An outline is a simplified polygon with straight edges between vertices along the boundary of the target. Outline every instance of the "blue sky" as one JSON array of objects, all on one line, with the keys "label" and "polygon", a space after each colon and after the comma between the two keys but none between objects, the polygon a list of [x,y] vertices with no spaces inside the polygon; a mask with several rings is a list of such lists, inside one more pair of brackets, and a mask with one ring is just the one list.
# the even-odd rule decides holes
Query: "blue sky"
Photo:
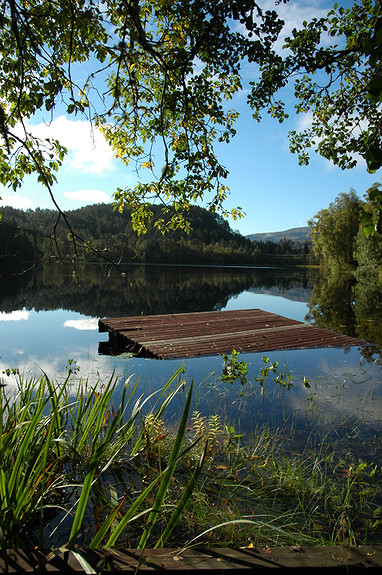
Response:
[{"label": "blue sky", "polygon": [[[314,153],[309,166],[299,166],[297,158],[289,152],[287,133],[306,119],[293,116],[283,125],[265,115],[261,123],[256,123],[245,103],[245,97],[241,94],[231,103],[241,114],[237,127],[237,136],[227,145],[221,145],[217,148],[223,163],[230,172],[227,183],[232,193],[226,203],[227,208],[241,206],[247,214],[242,220],[230,221],[231,226],[244,234],[285,230],[289,228],[307,225],[307,220],[320,210],[327,207],[340,192],[348,192],[353,187],[361,197],[373,183],[381,180],[381,170],[374,174],[367,174],[365,163],[361,160],[355,169],[343,171]],[[136,179],[133,169],[124,166],[116,159],[97,131],[92,132],[91,126],[83,119],[61,116],[57,110],[57,115],[49,127],[38,119],[33,120],[35,135],[56,137],[68,148],[69,154],[58,175],[58,183],[54,187],[55,198],[62,209],[70,210],[92,203],[110,202],[115,188],[135,185]],[[33,177],[28,177],[22,188],[15,193],[6,188],[0,189],[1,203],[20,208],[54,208],[48,193]],[[291,0],[289,4],[278,6],[288,31],[314,16],[325,15],[334,4],[325,0]],[[260,5],[273,8],[274,0],[264,0]],[[350,6],[351,2],[346,1],[342,5]]]}]

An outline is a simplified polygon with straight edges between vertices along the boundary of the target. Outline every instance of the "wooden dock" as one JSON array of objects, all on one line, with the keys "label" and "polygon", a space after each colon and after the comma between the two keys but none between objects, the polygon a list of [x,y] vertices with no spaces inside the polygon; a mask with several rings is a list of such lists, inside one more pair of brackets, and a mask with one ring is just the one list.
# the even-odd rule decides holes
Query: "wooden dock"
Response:
[{"label": "wooden dock", "polygon": [[363,344],[362,340],[354,338],[258,309],[233,310],[112,318],[99,320],[99,332],[109,332],[109,342],[102,342],[98,351],[102,354],[118,355],[122,353],[131,352],[144,357],[163,359],[185,358],[229,353],[234,349],[240,352],[264,352],[273,350],[342,347]]},{"label": "wooden dock", "polygon": [[382,545],[352,547],[344,545],[321,547],[302,547],[296,545],[289,547],[269,547],[232,549],[228,548],[152,549],[137,550],[133,549],[88,549],[78,548],[71,550],[64,547],[44,552],[40,550],[27,551],[10,549],[4,549],[0,557],[0,573],[12,575],[23,573],[46,575],[52,574],[67,575],[111,574],[116,575],[161,573],[162,575],[181,572],[185,575],[258,575],[278,572],[277,575],[294,573],[314,575],[363,575],[367,569],[369,573],[380,574],[382,569]]}]

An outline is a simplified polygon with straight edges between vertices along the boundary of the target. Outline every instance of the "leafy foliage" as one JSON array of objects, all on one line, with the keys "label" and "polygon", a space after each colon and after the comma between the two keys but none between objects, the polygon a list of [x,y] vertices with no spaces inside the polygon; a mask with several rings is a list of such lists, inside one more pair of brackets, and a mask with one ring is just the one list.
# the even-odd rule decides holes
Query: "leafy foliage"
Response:
[{"label": "leafy foliage", "polygon": [[238,360],[239,353],[237,350],[233,349],[230,354],[223,354],[223,368],[221,376],[221,380],[224,382],[234,383],[236,380],[240,380],[241,384],[243,385],[248,382],[247,378],[248,366],[246,362]]},{"label": "leafy foliage", "polygon": [[339,194],[335,201],[330,204],[328,208],[321,210],[308,222],[311,228],[311,235],[313,243],[313,251],[323,264],[332,270],[345,271],[357,268],[357,276],[365,275],[365,270],[368,270],[369,280],[373,275],[378,284],[381,262],[380,254],[381,246],[381,222],[378,222],[379,212],[381,206],[380,199],[381,192],[379,184],[375,184],[366,192],[363,202],[352,189],[348,194]]},{"label": "leafy foliage", "polygon": [[354,253],[355,249],[355,241],[360,225],[360,217],[361,209],[363,204],[353,189],[348,194],[339,194],[335,200],[325,209],[319,211],[308,223],[311,228],[311,235],[313,243],[313,250],[321,259],[324,264],[330,268],[344,269],[355,265]]},{"label": "leafy foliage", "polygon": [[[59,109],[68,115],[82,114],[101,130],[117,157],[126,165],[134,167],[139,177],[136,187],[119,188],[115,194],[116,205],[120,211],[129,206],[134,229],[140,233],[146,233],[150,220],[160,232],[170,229],[189,229],[188,212],[192,203],[205,199],[209,210],[238,218],[243,214],[240,206],[228,210],[225,205],[229,190],[225,182],[228,173],[216,154],[215,142],[229,143],[235,133],[236,110],[229,107],[230,100],[244,88],[243,71],[256,64],[262,71],[258,82],[253,81],[248,100],[258,121],[264,107],[281,122],[287,116],[283,102],[275,98],[277,91],[294,78],[297,113],[312,113],[312,126],[300,133],[291,132],[291,149],[298,154],[300,163],[308,163],[308,152],[311,147],[343,168],[351,168],[356,164],[355,152],[364,157],[371,172],[382,165],[381,116],[382,83],[380,69],[382,42],[382,17],[380,1],[357,0],[351,8],[334,7],[327,17],[306,22],[287,39],[283,56],[275,51],[275,44],[283,25],[275,10],[266,10],[253,0],[170,0],[107,0],[101,3],[93,0],[64,0],[60,4],[47,0],[32,4],[25,0],[2,0],[0,47],[2,80],[0,86],[0,183],[17,190],[27,175],[34,174],[47,189],[58,211],[53,231],[62,219],[69,229],[73,245],[77,240],[67,216],[61,211],[54,197],[54,184],[67,150],[55,139],[42,140],[35,136],[30,122],[36,117],[51,121]],[[161,206],[161,214],[157,217],[149,203]],[[323,40],[328,37],[334,42],[328,47]]]},{"label": "leafy foliage", "polygon": [[382,213],[382,191],[380,185],[376,183],[367,191],[366,204],[363,208],[361,213],[360,222],[363,228],[364,235],[368,238],[378,232],[382,232],[382,218],[380,217]]},{"label": "leafy foliage", "polygon": [[[364,202],[360,200],[352,190],[349,194],[340,194],[328,208],[320,211],[309,223],[312,229],[313,248],[321,263],[331,271],[330,276],[321,278],[315,285],[309,304],[309,313],[306,318],[323,327],[342,331],[347,334],[374,343],[362,345],[362,355],[367,358],[371,358],[373,354],[380,351],[375,345],[381,346],[380,321],[382,310],[382,235],[380,231],[381,224],[366,223],[365,213],[372,220],[378,212],[378,205],[369,199],[381,193],[377,183],[366,193]],[[368,228],[373,227],[372,234]]]},{"label": "leafy foliage", "polygon": [[[47,113],[52,119],[59,104],[67,115],[83,114],[101,129],[116,155],[126,165],[132,164],[144,174],[135,188],[119,189],[114,196],[121,211],[126,203],[131,207],[134,229],[144,233],[153,215],[146,202],[156,200],[162,207],[164,217],[156,219],[155,226],[161,230],[189,227],[184,215],[191,203],[206,197],[210,211],[228,211],[222,206],[229,192],[224,182],[228,171],[219,161],[214,150],[214,141],[229,142],[235,133],[234,124],[238,114],[225,105],[242,87],[241,69],[248,63],[261,62],[273,55],[272,46],[283,24],[274,11],[265,11],[253,0],[230,0],[226,2],[211,0],[131,0],[98,2],[91,0],[65,0],[59,4],[51,0],[31,4],[25,0],[4,0],[2,4],[0,37],[2,82],[0,88],[0,135],[3,144],[0,155],[1,183],[17,189],[27,174],[36,173],[38,179],[49,191],[54,202],[53,185],[67,150],[56,140],[38,140],[28,123],[36,114]],[[234,218],[241,216],[240,207],[229,211]],[[59,210],[59,217],[68,222],[65,214]]]},{"label": "leafy foliage", "polygon": [[[280,385],[280,387],[285,387],[290,390],[293,386],[292,382],[294,378],[285,368],[280,371],[279,362],[272,362],[267,356],[262,357],[263,367],[261,367],[259,376],[256,377],[256,381],[260,384],[261,388],[263,388],[265,382],[268,378],[270,374],[274,375],[274,382]],[[305,380],[304,376],[304,385],[308,388],[309,381]]]},{"label": "leafy foliage", "polygon": [[267,107],[271,114],[281,122],[287,117],[284,104],[275,100],[275,94],[293,78],[297,113],[313,115],[311,126],[299,133],[291,131],[291,150],[298,154],[300,164],[307,164],[309,160],[309,149],[313,147],[323,156],[343,168],[352,168],[357,164],[356,152],[364,157],[371,172],[382,166],[382,144],[380,131],[382,82],[380,65],[382,36],[382,10],[380,2],[371,0],[357,0],[347,9],[336,4],[327,17],[304,22],[301,30],[294,29],[291,36],[285,40],[286,57],[279,56],[275,62],[268,62],[263,66],[261,79],[254,87],[249,100],[255,111],[254,116],[259,120],[262,107]]},{"label": "leafy foliage", "polygon": [[[382,165],[381,107],[382,91],[381,58],[382,54],[382,4],[377,0],[356,0],[348,9],[336,4],[326,17],[305,22],[300,30],[294,29],[285,42],[286,56],[277,56],[275,60],[268,60],[263,66],[260,80],[254,84],[248,101],[254,110],[254,116],[259,122],[262,108],[266,108],[271,115],[282,122],[288,117],[284,102],[276,99],[277,92],[290,82],[294,82],[295,108],[298,114],[303,114],[310,120],[308,128],[290,131],[290,150],[298,155],[299,164],[308,164],[312,149],[342,168],[347,169],[355,167],[360,155],[364,158],[369,172],[376,172]],[[373,234],[382,212],[382,193],[375,191],[370,199],[378,203],[378,211],[374,216],[362,214],[366,235]]]}]

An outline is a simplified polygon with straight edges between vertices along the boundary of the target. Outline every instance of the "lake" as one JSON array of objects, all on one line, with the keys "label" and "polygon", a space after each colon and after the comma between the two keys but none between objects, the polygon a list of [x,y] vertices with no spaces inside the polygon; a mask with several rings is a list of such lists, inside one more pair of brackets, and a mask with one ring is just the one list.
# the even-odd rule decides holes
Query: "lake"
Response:
[{"label": "lake", "polygon": [[[71,268],[59,265],[46,265],[20,273],[8,272],[3,275],[0,291],[0,329],[1,345],[0,370],[5,383],[12,384],[12,376],[8,377],[4,372],[7,368],[17,368],[26,377],[45,373],[54,378],[66,377],[69,359],[90,382],[106,381],[114,371],[123,382],[131,374],[134,381],[139,378],[138,391],[147,394],[160,388],[184,362],[185,372],[182,377],[195,384],[194,408],[206,413],[219,413],[244,431],[263,424],[282,426],[288,420],[302,435],[330,428],[334,434],[353,437],[356,428],[359,449],[380,433],[382,417],[382,369],[380,359],[382,294],[372,285],[369,290],[345,278],[326,278],[316,269],[258,268],[130,265],[121,266],[124,275],[98,264],[78,268],[78,284],[73,280]],[[108,340],[107,334],[98,334],[98,318],[105,317],[247,308],[258,308],[302,321],[306,320],[372,341],[377,345],[366,345],[361,348],[301,350],[272,352],[268,354],[270,362],[278,362],[278,370],[291,375],[292,388],[281,387],[269,377],[262,388],[256,379],[264,365],[263,354],[240,354],[239,358],[248,364],[248,383],[243,387],[239,381],[229,384],[221,382],[222,357],[217,356],[185,360],[150,360],[128,355],[115,357],[98,354],[99,342]],[[175,405],[167,417],[176,417],[179,410]]]}]

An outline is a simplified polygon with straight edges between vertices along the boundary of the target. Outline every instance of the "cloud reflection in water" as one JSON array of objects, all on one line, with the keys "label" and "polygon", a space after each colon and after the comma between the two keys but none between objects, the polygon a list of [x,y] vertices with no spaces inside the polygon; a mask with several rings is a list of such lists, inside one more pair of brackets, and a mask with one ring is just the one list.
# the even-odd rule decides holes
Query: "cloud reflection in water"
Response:
[{"label": "cloud reflection in water", "polygon": [[0,321],[12,321],[27,320],[29,317],[29,312],[25,310],[16,310],[18,311],[13,311],[9,313],[4,312],[0,312]]},{"label": "cloud reflection in water", "polygon": [[98,330],[98,319],[94,318],[84,318],[86,319],[74,320],[68,320],[64,322],[64,327],[70,327],[76,329],[80,331],[87,330]]}]

